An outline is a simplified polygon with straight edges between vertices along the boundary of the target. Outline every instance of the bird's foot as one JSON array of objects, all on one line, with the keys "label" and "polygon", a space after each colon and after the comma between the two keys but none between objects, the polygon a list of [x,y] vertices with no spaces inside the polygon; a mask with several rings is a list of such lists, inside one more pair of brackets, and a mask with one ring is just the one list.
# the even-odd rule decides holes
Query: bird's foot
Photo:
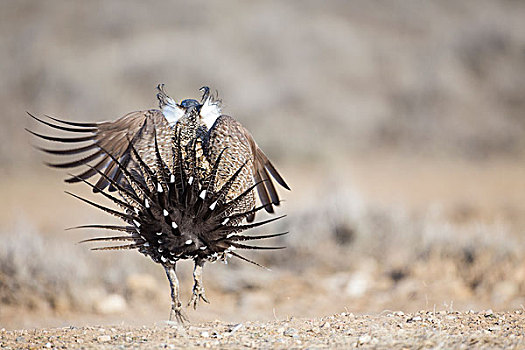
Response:
[{"label": "bird's foot", "polygon": [[182,309],[182,306],[180,302],[176,303],[172,303],[170,315],[169,320],[171,322],[177,322],[180,324],[182,324],[189,321],[188,317],[185,315]]},{"label": "bird's foot", "polygon": [[206,297],[205,294],[204,288],[201,283],[196,282],[193,288],[193,293],[191,298],[189,302],[188,301],[188,306],[193,305],[193,308],[196,309],[198,304],[201,299],[205,302],[209,304],[209,302]]}]

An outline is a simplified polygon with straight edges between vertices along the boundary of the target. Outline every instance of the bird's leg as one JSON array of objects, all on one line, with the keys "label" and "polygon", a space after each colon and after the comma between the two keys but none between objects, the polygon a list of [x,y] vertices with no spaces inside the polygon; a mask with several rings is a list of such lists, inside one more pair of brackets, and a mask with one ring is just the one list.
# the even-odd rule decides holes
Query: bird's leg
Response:
[{"label": "bird's leg", "polygon": [[182,323],[185,321],[188,321],[188,319],[182,310],[182,305],[179,298],[179,282],[177,276],[176,277],[175,265],[171,266],[165,266],[165,271],[170,284],[171,292],[171,310],[169,320],[172,321],[176,320],[177,322]]},{"label": "bird's leg", "polygon": [[193,274],[194,281],[193,292],[192,296],[188,304],[188,306],[192,305],[195,310],[200,299],[207,303],[210,303],[206,298],[203,284],[202,279],[202,272],[204,264],[204,260],[198,259],[200,260],[195,260],[195,264]]}]

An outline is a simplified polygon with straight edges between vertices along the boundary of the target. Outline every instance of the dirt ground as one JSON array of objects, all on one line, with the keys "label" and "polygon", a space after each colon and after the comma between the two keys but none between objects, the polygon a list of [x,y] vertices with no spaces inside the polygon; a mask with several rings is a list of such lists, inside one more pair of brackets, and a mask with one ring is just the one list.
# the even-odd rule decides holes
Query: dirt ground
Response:
[{"label": "dirt ground", "polygon": [[355,315],[351,313],[342,313],[327,317],[311,319],[291,319],[266,322],[248,322],[233,324],[217,321],[198,324],[187,324],[182,326],[167,323],[150,326],[134,327],[123,325],[108,326],[72,327],[8,331],[4,329],[0,330],[1,349],[36,349],[46,348],[89,349],[93,348],[102,349],[116,348],[123,349],[232,348],[280,348],[284,349],[299,348],[319,349],[324,348],[348,348],[352,347],[400,349],[463,348],[493,349],[498,348],[525,348],[525,313],[522,309],[513,312],[497,313],[488,310],[483,312],[445,312],[421,311],[417,313],[387,312],[377,315]]}]

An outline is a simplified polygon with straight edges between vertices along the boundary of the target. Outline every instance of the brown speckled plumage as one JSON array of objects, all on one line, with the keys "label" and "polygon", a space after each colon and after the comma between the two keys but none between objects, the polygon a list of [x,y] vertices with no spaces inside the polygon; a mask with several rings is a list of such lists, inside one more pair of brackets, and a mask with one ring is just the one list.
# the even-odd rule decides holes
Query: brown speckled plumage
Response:
[{"label": "brown speckled plumage", "polygon": [[[202,283],[202,269],[205,261],[225,260],[231,256],[250,261],[233,251],[237,249],[270,249],[239,243],[247,240],[271,238],[281,235],[241,236],[239,232],[273,221],[279,218],[244,225],[245,218],[249,223],[262,208],[271,213],[274,205],[279,205],[279,198],[269,174],[285,188],[290,189],[268,159],[256,144],[250,133],[237,121],[231,117],[218,114],[209,130],[206,123],[216,114],[203,114],[203,107],[209,102],[209,88],[204,88],[204,95],[200,103],[195,100],[185,100],[177,105],[159,86],[160,110],[149,110],[130,113],[116,121],[95,123],[75,123],[49,117],[52,122],[31,116],[36,120],[57,130],[84,134],[79,137],[57,137],[43,135],[30,131],[34,135],[48,141],[85,145],[75,148],[63,150],[41,149],[49,154],[71,156],[85,155],[72,161],[48,165],[59,168],[70,168],[87,165],[88,169],[66,180],[68,182],[84,182],[121,208],[120,212],[74,195],[81,200],[123,220],[127,226],[87,225],[81,227],[113,230],[127,232],[124,236],[94,238],[85,241],[122,241],[128,243],[121,246],[95,248],[101,250],[136,249],[164,267],[171,286],[172,308],[170,319],[184,320],[178,289],[179,285],[175,271],[176,261],[189,258],[195,261],[193,295],[190,302],[195,308],[200,299],[207,301]],[[255,189],[257,189],[262,205],[256,208]],[[94,185],[86,181],[93,177],[99,178]],[[180,114],[174,119],[168,112],[173,111]],[[111,191],[117,191],[120,199],[115,196]]]},{"label": "brown speckled plumage", "polygon": [[[238,179],[233,185],[227,196],[229,200],[246,190],[254,184],[253,170],[254,166],[254,155],[250,146],[249,138],[241,124],[231,117],[223,115],[217,119],[210,133],[208,144],[206,146],[208,157],[211,163],[215,162],[220,153],[225,149],[222,159],[222,165],[219,170],[215,187],[220,188],[241,166],[245,165],[238,177]],[[255,208],[255,198],[254,191],[251,191],[239,205],[236,210],[241,212]],[[250,216],[247,221],[253,221],[254,216]]]}]

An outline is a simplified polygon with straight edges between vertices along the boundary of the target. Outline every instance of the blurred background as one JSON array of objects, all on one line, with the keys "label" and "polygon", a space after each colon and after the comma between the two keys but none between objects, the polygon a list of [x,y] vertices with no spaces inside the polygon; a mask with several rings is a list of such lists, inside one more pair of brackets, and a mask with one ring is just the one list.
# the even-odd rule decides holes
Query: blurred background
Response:
[{"label": "blurred background", "polygon": [[[82,185],[67,185],[62,181],[66,173],[47,168],[41,163],[52,160],[31,146],[42,145],[23,129],[48,132],[25,115],[26,111],[78,121],[112,120],[131,111],[156,107],[156,84],[165,83],[169,94],[177,100],[201,96],[197,89],[206,84],[219,92],[225,111],[246,125],[293,189],[279,192],[286,201],[277,213],[289,216],[267,228],[265,232],[291,231],[288,236],[274,240],[289,247],[283,251],[254,253],[248,256],[271,268],[270,272],[242,262],[208,265],[203,272],[210,304],[188,313],[193,322],[218,319],[229,321],[321,316],[336,312],[377,313],[387,310],[504,310],[524,307],[525,297],[525,2],[508,0],[364,1],[166,2],[123,1],[18,1],[0,2],[0,121],[0,327],[10,328],[114,323],[145,324],[168,319],[169,287],[162,268],[136,252],[91,252],[88,246],[75,243],[102,232],[63,231],[67,227],[83,224],[115,222],[112,218],[62,193],[65,189],[104,202]],[[191,262],[179,266],[184,301],[191,293]]]}]

